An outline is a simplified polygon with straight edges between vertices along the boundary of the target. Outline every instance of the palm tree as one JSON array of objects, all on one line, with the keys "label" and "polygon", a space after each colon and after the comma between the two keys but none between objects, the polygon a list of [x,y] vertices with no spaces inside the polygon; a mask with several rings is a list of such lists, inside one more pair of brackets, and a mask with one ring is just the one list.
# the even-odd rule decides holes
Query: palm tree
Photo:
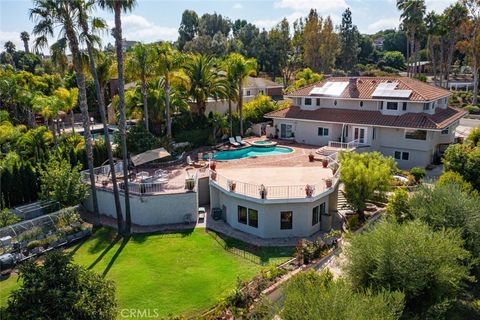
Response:
[{"label": "palm tree", "polygon": [[94,79],[97,100],[99,107],[99,111],[104,131],[105,142],[105,146],[109,163],[114,195],[114,200],[116,212],[118,233],[122,233],[124,228],[124,224],[117,181],[112,149],[107,121],[105,111],[104,93],[100,82],[95,63],[94,52],[94,43],[99,43],[99,38],[93,33],[94,29],[102,29],[106,26],[102,19],[95,18],[91,19],[92,31],[91,33],[89,29],[89,18],[88,13],[93,8],[94,2],[90,0],[86,2],[82,1],[78,1],[77,4],[79,12],[79,24],[82,30],[81,38],[83,39],[87,46],[88,58],[90,71]]},{"label": "palm tree", "polygon": [[[61,107],[61,102],[58,96],[54,95],[50,96],[46,96],[40,93],[35,95],[32,100],[33,110],[42,116],[45,121],[46,127],[52,131],[55,146],[58,146],[58,143],[55,125],[53,124],[53,120],[58,118],[58,113]],[[56,123],[58,124],[58,120]]]},{"label": "palm tree", "polygon": [[124,66],[122,46],[122,36],[121,13],[122,11],[126,12],[131,11],[135,4],[136,0],[99,0],[99,4],[102,8],[106,8],[114,12],[115,19],[115,27],[113,33],[115,41],[117,60],[118,84],[119,107],[120,117],[119,130],[121,141],[123,156],[124,190],[125,196],[125,234],[129,236],[131,229],[131,219],[128,180],[128,153],[126,139],[126,127],[125,104],[124,72]]},{"label": "palm tree", "polygon": [[34,8],[30,9],[30,17],[36,21],[36,25],[34,26],[33,33],[39,37],[35,40],[36,46],[47,46],[47,37],[53,37],[55,28],[59,28],[60,32],[59,37],[67,39],[73,58],[74,66],[76,74],[76,80],[79,91],[79,105],[81,110],[82,116],[87,155],[87,160],[90,177],[91,192],[94,214],[98,216],[98,204],[96,190],[93,160],[92,139],[90,130],[86,90],[83,61],[79,46],[76,27],[77,23],[76,19],[78,16],[78,9],[73,6],[74,2],[67,0],[34,0]]},{"label": "palm tree", "polygon": [[233,128],[232,107],[232,101],[237,101],[238,97],[238,91],[237,93],[238,86],[237,79],[232,69],[233,64],[231,62],[231,54],[223,61],[222,69],[226,72],[226,79],[228,84],[227,93],[228,104],[229,124],[229,131],[230,135],[233,135]]},{"label": "palm tree", "polygon": [[61,74],[62,75],[64,75],[67,69],[68,65],[68,59],[65,52],[67,46],[67,42],[65,38],[62,38],[50,46],[51,60],[54,66],[57,67]]},{"label": "palm tree", "polygon": [[22,33],[21,31],[20,37],[24,44],[24,48],[26,53],[29,53],[29,46],[28,42],[30,39],[29,33],[25,31],[23,31]]},{"label": "palm tree", "polygon": [[201,113],[204,113],[206,109],[206,103],[208,98],[221,99],[227,97],[228,88],[228,84],[224,75],[216,70],[215,65],[215,61],[212,57],[203,55],[190,55],[185,65],[185,71],[190,80],[190,87],[189,94],[194,100]]},{"label": "palm tree", "polygon": [[130,58],[127,63],[126,69],[127,73],[135,77],[140,79],[141,83],[141,90],[143,103],[144,115],[144,121],[146,130],[149,131],[149,121],[147,91],[147,80],[152,74],[152,62],[153,64],[152,50],[151,46],[140,43],[134,46],[131,53]]},{"label": "palm tree", "polygon": [[74,124],[74,115],[73,111],[77,105],[78,101],[79,91],[78,93],[78,88],[73,88],[69,90],[65,88],[59,88],[54,92],[58,99],[59,99],[61,104],[60,109],[66,113],[70,113],[71,117],[72,127],[72,131],[73,135],[75,133]]},{"label": "palm tree", "polygon": [[164,43],[156,47],[156,55],[157,62],[155,67],[158,74],[160,74],[163,78],[163,82],[165,94],[165,108],[166,114],[167,134],[168,138],[172,136],[171,109],[170,105],[171,91],[171,87],[172,81],[176,78],[182,77],[180,70],[183,64],[184,60],[184,56],[177,51],[173,49],[168,43]]},{"label": "palm tree", "polygon": [[242,137],[244,133],[243,128],[243,86],[248,77],[256,74],[257,63],[255,59],[245,59],[241,54],[235,53],[230,55],[230,60],[232,76],[236,79],[238,86],[238,101],[237,108],[239,112],[240,124],[240,134]]}]

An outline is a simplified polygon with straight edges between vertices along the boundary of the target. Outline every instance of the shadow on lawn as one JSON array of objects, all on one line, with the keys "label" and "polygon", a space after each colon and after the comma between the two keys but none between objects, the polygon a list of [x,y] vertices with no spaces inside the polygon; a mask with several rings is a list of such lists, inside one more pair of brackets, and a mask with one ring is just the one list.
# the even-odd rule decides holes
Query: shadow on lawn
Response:
[{"label": "shadow on lawn", "polygon": [[[121,244],[115,253],[112,257],[102,274],[103,277],[105,277],[108,273],[118,257],[121,253],[128,242],[130,241],[131,237],[124,237]],[[119,237],[117,241],[120,239]]]},{"label": "shadow on lawn", "polygon": [[148,238],[153,236],[156,237],[168,239],[169,238],[184,238],[189,236],[194,232],[194,228],[190,228],[188,229],[172,231],[162,231],[149,233],[139,234],[132,235],[131,240],[137,243],[144,243]]}]

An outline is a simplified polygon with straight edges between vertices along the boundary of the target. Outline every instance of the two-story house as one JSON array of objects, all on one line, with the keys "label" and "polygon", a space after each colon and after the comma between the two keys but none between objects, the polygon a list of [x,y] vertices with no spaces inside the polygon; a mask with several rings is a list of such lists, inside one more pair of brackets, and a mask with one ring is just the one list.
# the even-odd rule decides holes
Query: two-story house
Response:
[{"label": "two-story house", "polygon": [[273,119],[276,135],[281,139],[290,139],[300,143],[323,146],[346,147],[351,145],[356,147],[358,152],[367,151],[379,151],[385,155],[394,157],[399,167],[405,169],[417,166],[425,166],[437,160],[448,144],[454,142],[454,132],[460,118],[467,114],[464,111],[448,106],[449,91],[414,79],[402,77],[341,77],[330,78],[295,91],[286,96],[293,102],[291,107],[269,113],[265,117]]}]

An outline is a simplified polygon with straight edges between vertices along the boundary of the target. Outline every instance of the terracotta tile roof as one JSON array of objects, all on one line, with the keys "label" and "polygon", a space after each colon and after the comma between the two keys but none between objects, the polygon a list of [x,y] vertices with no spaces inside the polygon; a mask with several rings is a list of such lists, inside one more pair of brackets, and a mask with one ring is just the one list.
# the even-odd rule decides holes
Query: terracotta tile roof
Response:
[{"label": "terracotta tile roof", "polygon": [[443,109],[437,108],[437,112],[432,115],[425,113],[407,113],[399,116],[391,115],[384,115],[379,111],[370,111],[342,109],[324,108],[316,110],[304,110],[295,106],[271,112],[265,115],[266,118],[278,118],[321,121],[339,123],[358,124],[389,127],[413,128],[422,129],[442,129],[464,116],[466,112],[462,110],[450,107]]},{"label": "terracotta tile roof", "polygon": [[[357,90],[351,90],[347,87],[338,98],[372,99],[372,95],[379,83],[398,82],[398,90],[412,90],[412,93],[409,99],[411,101],[429,101],[438,99],[450,95],[450,91],[442,88],[436,87],[415,79],[404,77],[357,77]],[[349,82],[350,78],[348,77],[332,77],[302,88],[301,88],[286,95],[289,96],[309,96],[311,90],[315,87],[321,87],[328,82]]]}]

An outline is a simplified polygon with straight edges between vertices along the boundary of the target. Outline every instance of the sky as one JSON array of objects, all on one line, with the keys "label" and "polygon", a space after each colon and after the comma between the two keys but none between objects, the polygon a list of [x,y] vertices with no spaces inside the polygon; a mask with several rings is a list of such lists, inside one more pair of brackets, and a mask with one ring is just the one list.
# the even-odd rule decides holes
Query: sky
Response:
[{"label": "sky", "polygon": [[[360,32],[371,34],[383,29],[392,28],[397,28],[399,24],[399,13],[395,6],[396,0],[174,0],[137,0],[137,4],[132,12],[124,15],[122,21],[124,39],[148,42],[163,40],[173,41],[177,39],[182,12],[187,9],[195,10],[199,15],[216,12],[228,17],[233,21],[237,19],[244,19],[255,24],[260,28],[270,29],[285,17],[292,23],[298,18],[306,16],[311,8],[317,9],[318,13],[323,16],[330,15],[336,25],[341,22],[341,14],[346,8],[351,7],[353,22],[359,28]],[[22,31],[32,32],[34,21],[30,21],[29,10],[33,5],[32,0],[0,0],[0,50],[3,50],[3,46],[6,41],[13,41],[19,50],[24,48],[19,36]],[[434,10],[440,12],[455,1],[453,0],[426,0],[427,11]],[[109,26],[113,26],[113,13],[99,10],[94,14],[103,18],[108,22]],[[106,32],[102,37],[105,44],[109,42],[114,43],[113,38]],[[34,42],[32,34],[30,42]]]}]

